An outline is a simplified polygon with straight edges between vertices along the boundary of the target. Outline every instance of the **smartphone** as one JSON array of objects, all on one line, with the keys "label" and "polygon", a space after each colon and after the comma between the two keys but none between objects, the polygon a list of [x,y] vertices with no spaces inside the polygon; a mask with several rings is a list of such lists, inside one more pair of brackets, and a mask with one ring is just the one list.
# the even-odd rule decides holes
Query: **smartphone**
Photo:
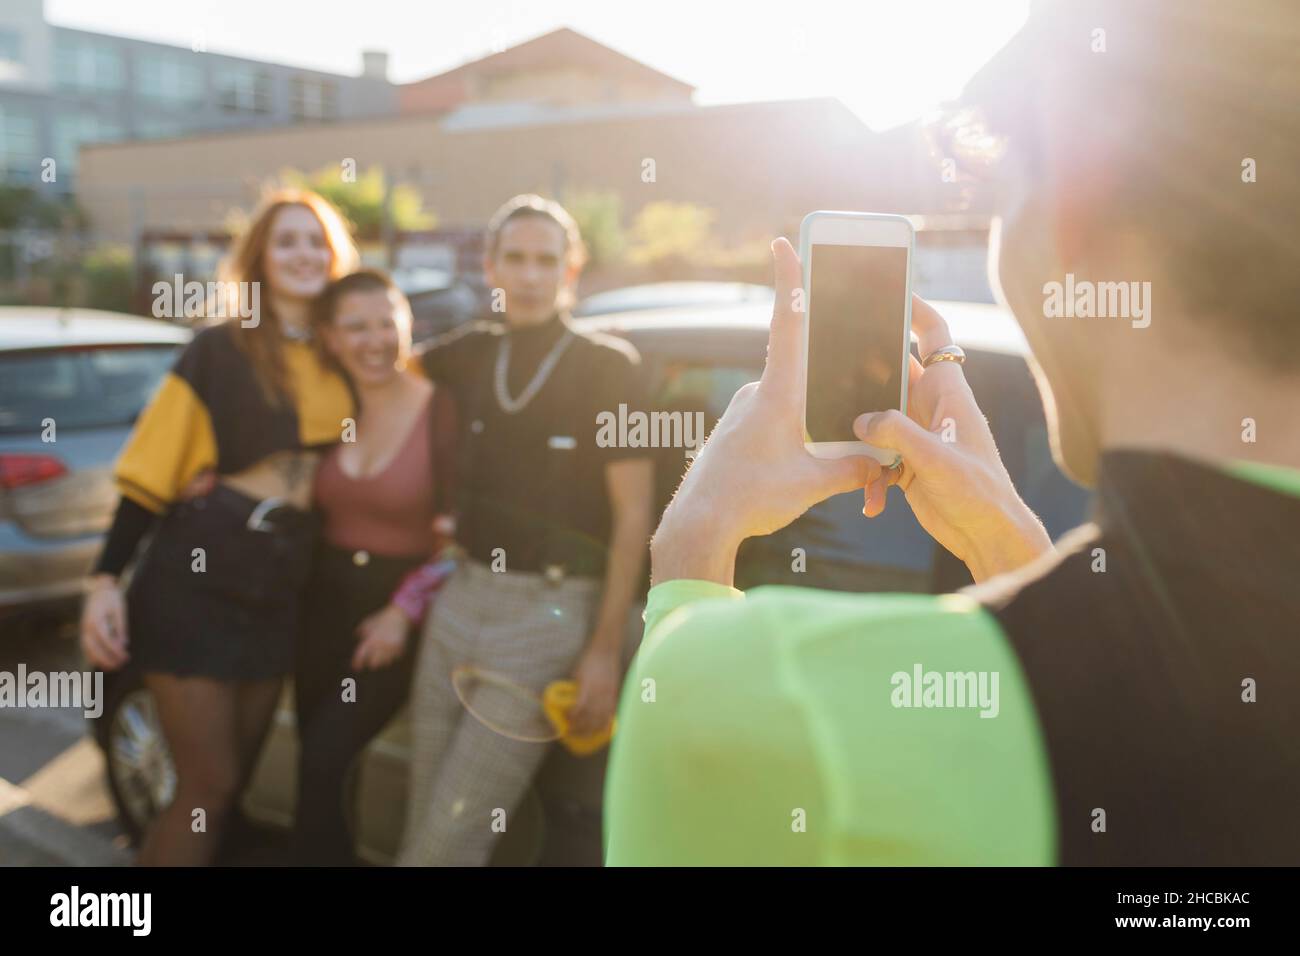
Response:
[{"label": "smartphone", "polygon": [[805,448],[816,457],[870,456],[887,466],[898,461],[896,452],[875,448],[855,438],[852,423],[863,412],[906,408],[911,310],[911,272],[915,232],[908,218],[894,215],[852,212],[816,211],[803,218],[799,236],[806,310],[804,353],[805,368],[804,423]]}]

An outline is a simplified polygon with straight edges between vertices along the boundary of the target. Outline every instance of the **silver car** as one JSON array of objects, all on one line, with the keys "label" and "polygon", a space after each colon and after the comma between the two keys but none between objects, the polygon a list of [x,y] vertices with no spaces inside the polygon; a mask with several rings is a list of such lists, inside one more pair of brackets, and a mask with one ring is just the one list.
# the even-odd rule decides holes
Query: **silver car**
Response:
[{"label": "silver car", "polygon": [[191,332],[187,329],[154,320],[95,310],[5,306],[0,309],[0,630],[6,631],[42,618],[74,612],[115,507],[116,493],[111,480],[111,466],[136,418]]}]

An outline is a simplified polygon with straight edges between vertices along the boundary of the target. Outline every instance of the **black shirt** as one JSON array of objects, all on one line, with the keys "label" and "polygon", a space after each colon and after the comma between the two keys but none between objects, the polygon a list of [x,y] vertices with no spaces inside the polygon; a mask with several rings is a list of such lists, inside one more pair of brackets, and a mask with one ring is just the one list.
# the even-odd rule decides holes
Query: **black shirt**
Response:
[{"label": "black shirt", "polygon": [[[1112,450],[1102,457],[1096,500],[1096,520],[1059,541],[1049,566],[1040,561],[969,591],[998,619],[1030,687],[1052,773],[1056,807],[1058,863],[1068,866],[1223,866],[1293,865],[1299,859],[1300,753],[1294,745],[1300,726],[1300,641],[1295,640],[1300,601],[1294,578],[1300,563],[1300,498],[1238,478],[1224,469],[1167,452]],[[1107,833],[1093,830],[1095,808],[1104,808],[1111,823]],[[1258,681],[1258,698],[1244,696]]]},{"label": "black shirt", "polygon": [[[470,323],[432,342],[419,357],[427,376],[452,389],[459,411],[460,482],[458,486],[459,540],[473,558],[490,565],[503,549],[506,570],[541,571],[549,564],[562,564],[570,576],[597,577],[603,574],[611,529],[611,515],[604,466],[622,458],[648,456],[646,448],[599,447],[597,416],[603,411],[618,416],[620,403],[630,410],[647,410],[646,387],[639,356],[629,343],[610,336],[576,331],[567,316],[557,315],[540,325],[517,328],[490,321]],[[509,339],[506,391],[510,400],[520,399],[542,364],[567,332],[572,337],[544,382],[524,408],[512,414],[505,411],[495,394],[494,377],[501,346]]]}]

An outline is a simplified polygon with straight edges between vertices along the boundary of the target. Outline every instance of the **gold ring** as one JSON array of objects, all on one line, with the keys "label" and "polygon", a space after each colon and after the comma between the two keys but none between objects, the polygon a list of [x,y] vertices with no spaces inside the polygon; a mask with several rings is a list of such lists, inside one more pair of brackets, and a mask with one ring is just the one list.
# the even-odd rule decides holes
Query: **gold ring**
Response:
[{"label": "gold ring", "polygon": [[960,346],[953,344],[939,347],[930,353],[922,362],[923,369],[939,362],[952,362],[962,366],[966,360],[966,354]]}]

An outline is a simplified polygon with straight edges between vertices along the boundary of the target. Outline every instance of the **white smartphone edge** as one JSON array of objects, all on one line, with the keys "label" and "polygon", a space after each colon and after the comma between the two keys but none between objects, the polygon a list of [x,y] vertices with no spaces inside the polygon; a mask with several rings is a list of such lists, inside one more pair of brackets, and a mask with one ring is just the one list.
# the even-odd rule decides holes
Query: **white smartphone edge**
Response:
[{"label": "white smartphone edge", "polygon": [[[812,235],[817,222],[832,222],[841,224],[834,229],[842,233],[831,243],[823,239],[816,244],[836,244],[907,248],[905,299],[899,410],[906,411],[911,333],[912,274],[915,240],[915,231],[909,218],[900,215],[820,210],[808,213],[801,222],[799,247],[806,306],[810,311],[804,325],[803,348],[803,404],[801,415],[803,434],[808,435],[806,416],[807,410],[809,335],[811,320],[811,248],[814,243]],[[895,452],[875,447],[860,441],[838,442],[804,442],[805,448],[813,457],[830,459],[854,456],[869,456],[888,467],[896,465],[902,457]],[[893,228],[906,227],[907,243],[871,241],[859,241],[864,237],[851,235],[865,222],[879,222]]]}]

